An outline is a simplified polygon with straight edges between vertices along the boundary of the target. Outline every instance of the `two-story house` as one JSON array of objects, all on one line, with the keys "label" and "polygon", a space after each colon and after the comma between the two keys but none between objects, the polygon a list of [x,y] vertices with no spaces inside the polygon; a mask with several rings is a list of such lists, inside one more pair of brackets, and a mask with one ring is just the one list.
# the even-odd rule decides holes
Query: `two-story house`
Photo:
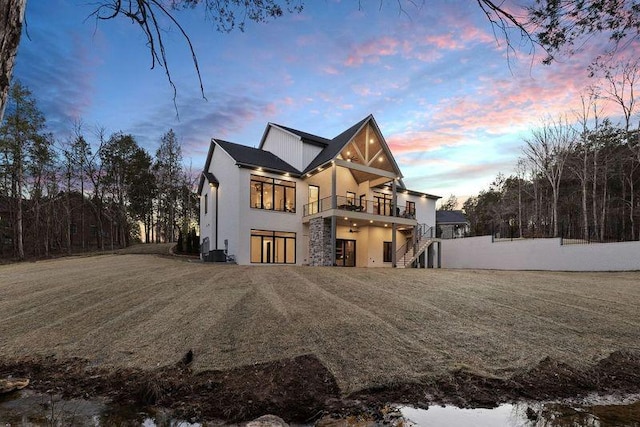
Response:
[{"label": "two-story house", "polygon": [[283,264],[372,267],[439,266],[439,243],[435,237],[435,202],[439,197],[405,188],[400,170],[374,118],[370,115],[332,139],[328,139],[272,123],[267,126],[257,149],[217,139],[212,139],[198,190],[201,198],[200,231],[204,258],[217,260],[234,259],[239,264]]}]

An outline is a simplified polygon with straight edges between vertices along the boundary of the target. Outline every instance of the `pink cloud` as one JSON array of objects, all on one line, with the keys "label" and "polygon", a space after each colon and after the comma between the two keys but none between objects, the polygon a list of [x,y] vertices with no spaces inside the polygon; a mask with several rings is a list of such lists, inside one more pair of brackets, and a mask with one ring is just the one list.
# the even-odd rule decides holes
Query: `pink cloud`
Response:
[{"label": "pink cloud", "polygon": [[368,41],[354,48],[345,61],[344,64],[350,67],[362,65],[364,63],[378,63],[381,56],[388,56],[395,55],[398,51],[400,44],[399,40],[389,37],[384,37]]},{"label": "pink cloud", "polygon": [[378,91],[373,91],[370,86],[358,85],[353,85],[351,88],[357,95],[365,97],[366,96],[380,96],[382,92]]},{"label": "pink cloud", "polygon": [[430,35],[424,38],[424,41],[429,45],[434,46],[439,49],[456,50],[465,48],[465,45],[460,42],[462,41],[450,33],[445,34],[435,35]]},{"label": "pink cloud", "polygon": [[387,138],[387,142],[390,148],[393,153],[400,156],[412,153],[434,151],[446,146],[452,146],[459,145],[465,142],[466,138],[464,134],[448,129],[443,129],[439,130],[417,131],[409,131],[392,135]]}]

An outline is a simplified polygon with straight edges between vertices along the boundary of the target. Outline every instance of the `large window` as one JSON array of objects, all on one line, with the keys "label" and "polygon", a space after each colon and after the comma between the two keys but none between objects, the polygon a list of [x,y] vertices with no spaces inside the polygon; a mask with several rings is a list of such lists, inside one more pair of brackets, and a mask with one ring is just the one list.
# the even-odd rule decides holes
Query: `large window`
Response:
[{"label": "large window", "polygon": [[290,212],[295,212],[295,182],[267,177],[251,175],[250,202],[251,208]]},{"label": "large window", "polygon": [[383,262],[392,262],[392,242],[383,242]]},{"label": "large window", "polygon": [[374,213],[379,215],[392,216],[392,196],[384,193],[374,193]]},{"label": "large window", "polygon": [[262,230],[257,230],[251,229],[251,263],[268,263],[295,264],[296,260],[296,233],[290,232],[282,232]]}]

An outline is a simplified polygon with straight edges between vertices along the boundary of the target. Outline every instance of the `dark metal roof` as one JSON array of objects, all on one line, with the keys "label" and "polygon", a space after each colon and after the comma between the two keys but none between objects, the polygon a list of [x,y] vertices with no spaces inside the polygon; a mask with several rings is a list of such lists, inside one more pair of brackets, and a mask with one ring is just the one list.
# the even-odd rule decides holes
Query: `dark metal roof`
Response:
[{"label": "dark metal roof", "polygon": [[335,158],[343,148],[356,134],[362,127],[365,122],[369,120],[372,116],[368,116],[331,140],[331,141],[316,157],[308,166],[303,173],[306,173],[313,170],[318,167],[321,166]]},{"label": "dark metal roof", "polygon": [[463,212],[459,210],[448,211],[446,210],[437,210],[436,213],[436,224],[465,224],[469,222]]},{"label": "dark metal roof", "polygon": [[275,172],[283,172],[301,176],[301,172],[269,151],[259,149],[218,139],[214,139],[213,142],[221,147],[225,151],[235,160],[237,165],[248,167],[260,167]]},{"label": "dark metal roof", "polygon": [[289,127],[278,124],[273,123],[273,125],[292,133],[300,137],[304,142],[325,147],[332,141],[329,139],[312,134],[294,129]]},{"label": "dark metal roof", "polygon": [[207,181],[215,187],[218,187],[219,183],[219,182],[216,177],[211,173],[206,171],[201,173],[198,188],[198,192],[199,196],[202,192],[202,188],[203,190],[205,180]]}]

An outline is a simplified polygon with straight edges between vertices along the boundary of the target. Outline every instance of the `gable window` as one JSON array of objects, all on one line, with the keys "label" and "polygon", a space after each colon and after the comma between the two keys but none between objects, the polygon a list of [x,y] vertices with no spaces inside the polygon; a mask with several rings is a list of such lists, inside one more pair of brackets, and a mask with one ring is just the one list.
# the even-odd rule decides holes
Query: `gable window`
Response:
[{"label": "gable window", "polygon": [[279,179],[255,175],[251,175],[250,188],[250,208],[290,212],[295,213],[296,206],[296,193],[295,182]]},{"label": "gable window", "polygon": [[204,194],[203,202],[204,204],[204,214],[206,215],[208,212],[208,194]]},{"label": "gable window", "polygon": [[392,262],[392,242],[383,242],[383,262],[388,262],[388,263]]}]

